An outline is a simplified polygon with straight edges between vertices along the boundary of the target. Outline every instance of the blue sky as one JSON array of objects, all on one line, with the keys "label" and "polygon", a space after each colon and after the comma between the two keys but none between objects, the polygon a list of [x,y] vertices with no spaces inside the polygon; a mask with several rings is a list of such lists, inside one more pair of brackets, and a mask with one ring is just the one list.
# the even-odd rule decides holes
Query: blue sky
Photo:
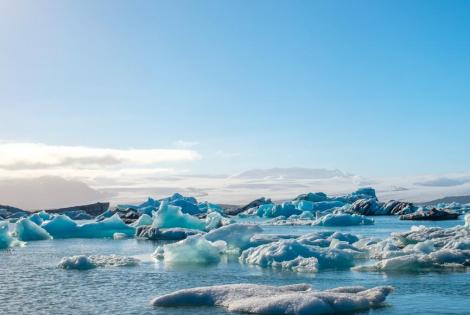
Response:
[{"label": "blue sky", "polygon": [[178,149],[178,141],[188,142],[184,149],[196,151],[200,158],[184,161],[177,165],[194,173],[233,173],[252,168],[286,167],[337,168],[346,172],[370,176],[389,176],[469,171],[470,99],[470,2],[466,1],[70,1],[21,1],[0,1],[0,137],[3,141],[119,149]]}]

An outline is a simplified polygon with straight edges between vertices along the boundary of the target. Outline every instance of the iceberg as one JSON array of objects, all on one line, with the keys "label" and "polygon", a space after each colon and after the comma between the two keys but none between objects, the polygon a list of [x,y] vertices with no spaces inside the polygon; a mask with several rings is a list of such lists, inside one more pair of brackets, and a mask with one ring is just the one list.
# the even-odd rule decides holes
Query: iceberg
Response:
[{"label": "iceberg", "polygon": [[240,224],[231,224],[211,231],[204,236],[204,238],[212,242],[219,241],[224,241],[229,249],[233,250],[246,249],[252,245],[251,239],[253,235],[263,232],[262,228],[256,225]]},{"label": "iceberg", "polygon": [[77,223],[70,218],[66,215],[62,214],[55,217],[50,221],[47,222],[42,225],[42,228],[46,230],[52,237],[58,239],[79,237],[79,232]]},{"label": "iceberg", "polygon": [[121,220],[118,214],[116,214],[111,217],[98,222],[89,223],[82,225],[77,225],[77,223],[65,215],[59,215],[41,226],[55,238],[112,238],[115,233],[121,233],[129,237],[135,236],[135,228],[127,225]]},{"label": "iceberg", "polygon": [[0,249],[4,249],[9,248],[15,246],[20,246],[24,244],[23,242],[17,240],[9,235],[8,223],[6,222],[0,222]]},{"label": "iceberg", "polygon": [[374,220],[361,215],[342,213],[336,214],[328,214],[315,221],[312,225],[329,226],[345,226],[366,225],[370,225],[374,224]]},{"label": "iceberg", "polygon": [[211,242],[200,236],[191,236],[183,240],[176,243],[165,245],[163,247],[163,254],[160,248],[156,254],[161,257],[163,256],[165,263],[174,264],[211,264],[218,263],[220,260],[221,250],[224,244],[218,244]]},{"label": "iceberg", "polygon": [[35,214],[32,214],[27,218],[36,224],[39,225],[41,225],[43,222],[44,221],[38,213],[33,213]]},{"label": "iceberg", "polygon": [[301,258],[315,258],[317,261],[311,271],[316,271],[319,269],[325,269],[329,268],[340,269],[349,268],[354,265],[354,255],[345,250],[334,248],[326,248],[313,245],[308,245],[299,240],[281,240],[276,242],[270,243],[247,249],[243,252],[239,258],[240,262],[248,264],[258,265],[262,267],[279,267],[283,264],[292,264],[294,260]]},{"label": "iceberg", "polygon": [[371,309],[381,306],[393,289],[387,286],[368,289],[361,287],[343,287],[322,291],[314,291],[308,284],[302,284],[283,286],[272,286],[253,284],[231,284],[227,285],[194,288],[181,290],[155,298],[151,302],[152,306],[161,307],[202,306],[221,306],[231,312],[272,315],[279,314],[300,315],[313,314],[311,315],[333,314]]},{"label": "iceberg", "polygon": [[192,215],[183,213],[180,207],[172,206],[165,201],[161,203],[159,210],[155,214],[154,220],[152,226],[160,228],[171,228],[178,227],[182,228],[195,229],[203,231],[205,230],[205,223]]},{"label": "iceberg", "polygon": [[134,223],[130,224],[131,226],[136,228],[142,226],[149,226],[153,224],[153,220],[152,217],[147,214],[143,213]]},{"label": "iceberg", "polygon": [[115,233],[122,233],[130,237],[135,236],[135,228],[128,225],[124,223],[117,213],[111,217],[103,220],[99,222],[95,222],[86,224],[79,226],[79,237],[86,238],[112,238]]},{"label": "iceberg", "polygon": [[138,264],[139,260],[135,258],[131,257],[122,256],[114,255],[96,255],[88,256],[80,255],[78,256],[65,257],[59,262],[58,266],[59,268],[71,270],[72,269],[81,270],[85,270],[92,269],[98,267],[121,267],[134,266]]},{"label": "iceberg", "polygon": [[16,224],[15,233],[19,240],[23,241],[27,241],[46,240],[52,239],[51,235],[44,229],[32,221],[26,218],[21,218]]},{"label": "iceberg", "polygon": [[456,269],[466,268],[470,267],[470,230],[465,226],[459,226],[451,228],[435,228],[420,226],[422,227],[412,227],[410,231],[397,233],[392,233],[392,236],[382,241],[365,240],[355,243],[356,247],[368,250],[369,258],[379,260],[373,264],[354,267],[354,270],[361,271],[422,271],[451,268]]}]

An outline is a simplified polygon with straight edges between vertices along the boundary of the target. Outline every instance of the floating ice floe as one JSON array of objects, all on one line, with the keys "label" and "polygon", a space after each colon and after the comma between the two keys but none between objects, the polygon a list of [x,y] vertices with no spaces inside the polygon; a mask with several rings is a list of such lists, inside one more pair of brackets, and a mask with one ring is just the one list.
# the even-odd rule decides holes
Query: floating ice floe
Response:
[{"label": "floating ice floe", "polygon": [[248,248],[241,253],[239,260],[243,263],[275,268],[288,269],[294,271],[315,272],[321,269],[346,269],[354,266],[354,259],[365,256],[365,251],[357,248],[351,245],[359,239],[350,234],[327,232],[318,232],[304,235],[294,239],[282,239],[255,247]]},{"label": "floating ice floe", "polygon": [[178,227],[182,228],[195,229],[203,231],[205,230],[205,222],[204,222],[193,216],[182,212],[180,207],[170,205],[165,201],[161,203],[159,210],[155,214],[154,220],[152,226],[160,228],[173,228]]},{"label": "floating ice floe", "polygon": [[365,239],[353,244],[356,246],[367,250],[371,259],[377,259],[378,261],[371,265],[364,265],[355,267],[354,270],[361,271],[416,271],[449,268],[457,269],[455,268],[465,269],[470,267],[470,230],[467,225],[450,228],[442,228],[414,227],[408,232],[393,233],[391,237],[381,241],[371,239],[369,243]]},{"label": "floating ice floe", "polygon": [[135,258],[131,257],[122,256],[114,255],[94,255],[90,256],[78,255],[79,256],[64,257],[59,263],[58,267],[64,269],[68,269],[85,270],[92,269],[98,267],[121,267],[134,266],[138,264],[139,260]]},{"label": "floating ice floe", "polygon": [[252,284],[232,284],[218,286],[202,287],[182,290],[158,297],[152,300],[151,305],[159,307],[200,306],[218,306],[223,307],[232,312],[272,315],[276,314],[297,315],[312,314],[310,315],[333,314],[365,310],[382,306],[388,295],[393,291],[393,287],[377,287],[369,289],[362,287],[343,287],[322,291],[313,291],[308,284],[281,286],[272,286]]},{"label": "floating ice floe", "polygon": [[251,239],[254,235],[262,232],[263,231],[260,227],[256,225],[240,224],[233,224],[224,226],[208,233],[203,237],[211,242],[220,241],[224,241],[227,245],[228,249],[237,251],[241,249],[242,250],[250,247],[252,243]]},{"label": "floating ice floe", "polygon": [[347,226],[366,225],[370,225],[374,224],[374,220],[361,215],[345,213],[330,213],[323,216],[315,220],[312,213],[305,211],[299,216],[295,215],[288,218],[281,216],[267,221],[263,223],[266,225],[301,225],[336,226]]},{"label": "floating ice floe", "polygon": [[165,245],[157,249],[153,256],[159,259],[164,259],[165,263],[174,264],[209,264],[218,263],[225,244],[224,242],[218,242],[214,243],[207,240],[204,237],[195,235],[197,236],[191,236],[181,241],[171,244]]},{"label": "floating ice floe", "polygon": [[22,241],[26,241],[47,240],[52,239],[51,235],[43,228],[27,218],[21,218],[16,224],[15,233],[18,239]]},{"label": "floating ice floe", "polygon": [[331,226],[345,226],[366,225],[370,225],[374,224],[374,220],[366,217],[362,215],[342,213],[336,214],[328,214],[315,221],[312,225]]},{"label": "floating ice floe", "polygon": [[6,222],[0,222],[0,249],[4,249],[16,246],[20,246],[24,244],[24,243],[10,236],[9,232],[8,223]]}]

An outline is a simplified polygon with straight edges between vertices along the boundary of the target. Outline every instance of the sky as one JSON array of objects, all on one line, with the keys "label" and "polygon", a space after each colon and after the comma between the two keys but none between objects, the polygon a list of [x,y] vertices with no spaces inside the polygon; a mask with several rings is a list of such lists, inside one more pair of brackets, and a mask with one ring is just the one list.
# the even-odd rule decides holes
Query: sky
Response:
[{"label": "sky", "polygon": [[381,178],[437,175],[437,181],[451,174],[459,180],[469,172],[470,96],[470,3],[466,1],[164,1],[103,1],[0,0],[0,178],[28,178],[41,175],[86,179],[88,183],[102,186],[111,178],[128,176],[137,185],[141,174],[156,176],[203,174],[207,177],[238,174],[251,169],[289,168],[338,169],[345,173],[366,177]]}]

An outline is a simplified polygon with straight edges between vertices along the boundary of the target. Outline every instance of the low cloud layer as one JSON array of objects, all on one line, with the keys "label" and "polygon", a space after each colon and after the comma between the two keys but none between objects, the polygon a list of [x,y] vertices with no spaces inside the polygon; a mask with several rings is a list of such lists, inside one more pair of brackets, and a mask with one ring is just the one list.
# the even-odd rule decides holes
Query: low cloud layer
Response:
[{"label": "low cloud layer", "polygon": [[416,182],[417,185],[433,187],[446,187],[459,186],[465,184],[465,183],[470,182],[470,178],[456,178],[441,177],[417,183]]},{"label": "low cloud layer", "polygon": [[115,167],[121,165],[151,165],[163,162],[190,161],[200,159],[200,155],[195,150],[181,149],[119,149],[95,148],[80,146],[59,146],[36,143],[0,143],[0,169],[15,171],[16,170],[28,170],[61,168],[92,169],[106,167]]}]

